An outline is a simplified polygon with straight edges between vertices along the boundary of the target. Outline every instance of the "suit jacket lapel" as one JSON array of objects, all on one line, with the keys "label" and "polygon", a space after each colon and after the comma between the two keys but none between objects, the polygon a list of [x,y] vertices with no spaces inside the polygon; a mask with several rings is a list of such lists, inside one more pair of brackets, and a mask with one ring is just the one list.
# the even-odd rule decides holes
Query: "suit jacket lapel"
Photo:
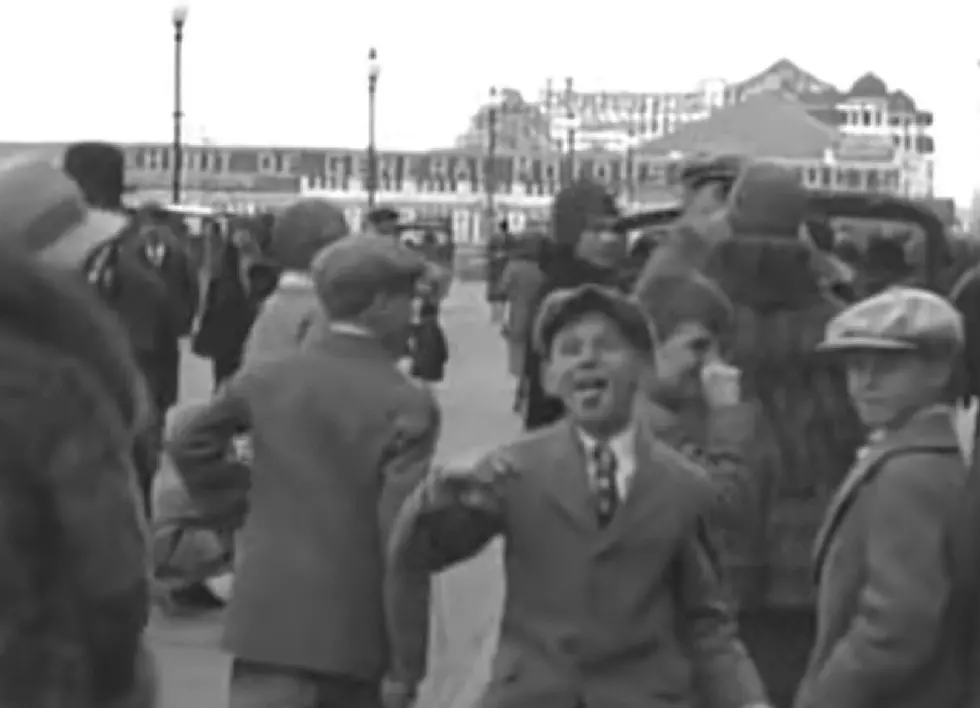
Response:
[{"label": "suit jacket lapel", "polygon": [[[629,492],[608,527],[603,530],[602,544],[606,547],[617,542],[637,523],[647,523],[657,509],[668,505],[676,496],[669,491],[673,480],[673,471],[666,465],[654,465],[654,446],[658,444],[644,433],[642,427],[638,427],[636,437],[634,450],[636,467]],[[661,518],[672,517],[668,514],[660,514]]]},{"label": "suit jacket lapel", "polygon": [[572,522],[593,531],[598,527],[593,492],[589,482],[584,451],[572,425],[566,421],[561,421],[550,431],[546,440],[547,444],[541,447],[542,457],[534,462],[545,472],[540,476],[546,488],[547,496]]},{"label": "suit jacket lapel", "polygon": [[915,417],[904,427],[891,433],[883,440],[865,448],[847,476],[838,488],[829,505],[815,539],[813,553],[813,564],[815,575],[819,578],[819,573],[834,535],[863,486],[884,458],[902,450],[919,449],[959,449],[950,413],[943,407],[924,412]]}]

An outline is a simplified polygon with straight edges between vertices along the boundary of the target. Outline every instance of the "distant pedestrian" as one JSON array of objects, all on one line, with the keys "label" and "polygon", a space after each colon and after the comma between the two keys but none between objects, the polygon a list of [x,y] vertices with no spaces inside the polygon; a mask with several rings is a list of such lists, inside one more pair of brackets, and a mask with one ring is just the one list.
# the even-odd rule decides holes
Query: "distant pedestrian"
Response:
[{"label": "distant pedestrian", "polygon": [[309,269],[315,256],[323,247],[339,240],[350,233],[346,218],[340,208],[328,200],[315,198],[301,198],[283,210],[274,221],[269,248],[269,256],[273,266],[280,270],[276,288],[263,302],[246,341],[243,356],[244,364],[277,357],[281,354],[295,350],[314,325],[327,316],[316,294]]},{"label": "distant pedestrian", "polygon": [[412,359],[411,370],[412,376],[428,384],[434,384],[443,381],[445,374],[445,368],[449,358],[449,348],[445,333],[439,322],[437,304],[430,301],[422,301],[419,311],[419,318],[413,335],[411,355]]},{"label": "distant pedestrian", "polygon": [[502,324],[506,303],[506,296],[501,286],[503,273],[509,257],[509,250],[511,246],[511,238],[507,221],[503,220],[499,223],[497,232],[491,235],[488,240],[485,253],[486,265],[486,296],[491,309],[491,324]]}]

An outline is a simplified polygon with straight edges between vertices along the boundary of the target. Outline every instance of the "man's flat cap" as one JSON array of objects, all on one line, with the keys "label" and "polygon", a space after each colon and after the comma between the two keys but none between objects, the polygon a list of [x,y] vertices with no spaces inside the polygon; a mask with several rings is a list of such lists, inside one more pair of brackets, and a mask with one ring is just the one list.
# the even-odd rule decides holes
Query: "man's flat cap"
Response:
[{"label": "man's flat cap", "polygon": [[862,350],[901,351],[957,350],[963,346],[964,328],[961,316],[951,303],[944,298],[926,290],[904,286],[895,286],[845,309],[827,325],[824,341],[818,347],[825,351],[858,351]]},{"label": "man's flat cap", "polygon": [[394,284],[417,281],[427,273],[427,262],[423,255],[395,240],[372,235],[346,236],[323,248],[314,259],[312,266],[312,276],[318,290],[328,287],[333,291],[343,287],[382,290]]},{"label": "man's flat cap", "polygon": [[305,271],[309,268],[313,258],[323,247],[345,237],[351,232],[343,211],[331,201],[319,198],[301,198],[284,209],[275,219],[273,223],[269,248],[272,259],[280,267],[287,270]]},{"label": "man's flat cap", "polygon": [[550,294],[542,304],[535,322],[533,337],[534,346],[542,355],[546,356],[556,335],[568,324],[590,313],[600,313],[616,323],[633,346],[643,352],[652,352],[654,348],[654,338],[650,324],[638,304],[628,297],[613,289],[588,284],[574,288],[558,290]]}]

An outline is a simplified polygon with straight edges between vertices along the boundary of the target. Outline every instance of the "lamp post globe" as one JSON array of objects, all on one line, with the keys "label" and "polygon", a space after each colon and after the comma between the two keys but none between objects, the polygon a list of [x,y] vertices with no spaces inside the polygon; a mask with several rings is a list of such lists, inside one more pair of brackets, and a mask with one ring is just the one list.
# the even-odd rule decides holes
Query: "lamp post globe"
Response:
[{"label": "lamp post globe", "polygon": [[177,5],[172,9],[171,16],[172,24],[176,27],[182,27],[185,23],[188,15],[189,9],[186,5]]},{"label": "lamp post globe", "polygon": [[370,48],[368,55],[368,77],[370,82],[377,82],[381,69],[380,63],[378,60],[377,50],[374,48]]}]

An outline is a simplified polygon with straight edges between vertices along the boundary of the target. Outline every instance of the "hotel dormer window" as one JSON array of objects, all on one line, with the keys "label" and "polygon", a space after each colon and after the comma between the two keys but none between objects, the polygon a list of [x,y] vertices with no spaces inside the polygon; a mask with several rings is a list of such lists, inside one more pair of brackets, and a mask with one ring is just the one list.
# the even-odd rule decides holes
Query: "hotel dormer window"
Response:
[{"label": "hotel dormer window", "polygon": [[147,155],[146,168],[151,171],[155,171],[159,169],[159,162],[158,149],[152,148],[147,150]]},{"label": "hotel dormer window", "polygon": [[259,171],[265,173],[270,173],[273,169],[273,161],[272,156],[267,153],[262,153],[259,158]]}]

